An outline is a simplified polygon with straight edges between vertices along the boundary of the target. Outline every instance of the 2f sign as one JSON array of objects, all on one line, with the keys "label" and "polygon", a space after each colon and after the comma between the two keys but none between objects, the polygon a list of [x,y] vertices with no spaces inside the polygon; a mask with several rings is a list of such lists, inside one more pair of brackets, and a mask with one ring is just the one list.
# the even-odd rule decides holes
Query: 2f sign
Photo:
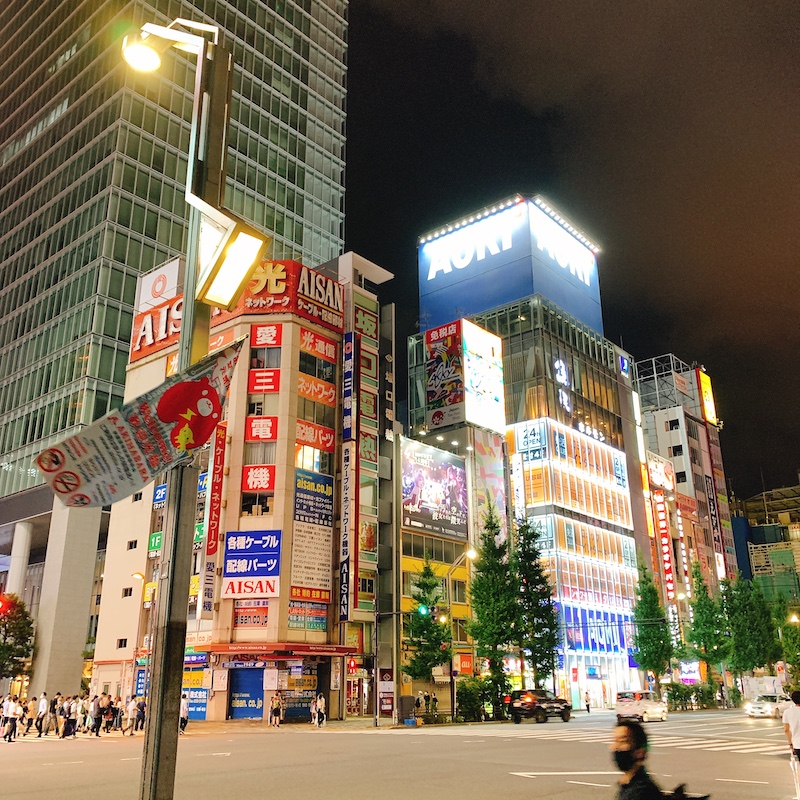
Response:
[{"label": "2f sign", "polygon": [[432,255],[427,281],[433,281],[439,273],[448,274],[454,269],[463,270],[475,262],[483,261],[489,256],[495,256],[512,248],[514,230],[518,227],[520,216],[523,212],[521,206],[515,206],[504,211],[472,224],[460,231],[455,232],[428,245],[431,249]]}]

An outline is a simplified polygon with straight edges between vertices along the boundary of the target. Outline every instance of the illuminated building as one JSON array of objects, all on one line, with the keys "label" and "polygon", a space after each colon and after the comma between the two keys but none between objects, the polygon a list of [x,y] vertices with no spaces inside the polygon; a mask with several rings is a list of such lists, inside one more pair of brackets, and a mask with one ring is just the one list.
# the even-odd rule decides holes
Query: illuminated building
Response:
[{"label": "illuminated building", "polygon": [[[199,485],[195,554],[186,644],[184,689],[190,696],[190,714],[194,719],[265,718],[273,691],[283,690],[289,718],[308,719],[311,699],[317,691],[325,692],[330,716],[371,714],[375,606],[378,583],[379,509],[379,441],[385,439],[394,412],[381,368],[393,336],[391,313],[380,308],[373,288],[392,278],[389,272],[350,252],[313,270],[295,261],[264,261],[236,309],[212,315],[211,348],[219,348],[241,336],[250,335],[231,384],[225,422],[218,426],[206,455],[208,465]],[[151,623],[157,602],[166,485],[158,482],[112,506],[103,593],[92,680],[93,689],[123,696],[145,692]],[[161,307],[141,309],[136,316],[126,394],[133,398],[162,382],[175,355],[178,333],[137,351],[137,337]],[[268,575],[248,572],[265,547],[277,563]],[[207,685],[212,669],[217,683]]]},{"label": "illuminated building", "polygon": [[[603,337],[596,255],[599,249],[544,198],[516,196],[419,237],[421,326],[429,331],[463,315],[502,341],[507,464],[511,494],[506,505],[513,517],[524,517],[540,528],[540,546],[556,592],[562,633],[555,679],[557,691],[579,707],[587,690],[596,706],[613,703],[616,691],[639,685],[640,676],[632,661],[632,609],[635,594],[637,546],[649,553],[652,526],[648,526],[642,482],[645,457],[638,398],[632,387],[632,357]],[[467,419],[461,442],[450,427],[433,430],[429,391],[432,372],[426,369],[426,332],[409,339],[409,423],[413,435],[447,449],[450,438],[467,451],[468,479],[477,474],[474,439],[494,435],[485,429],[487,415]],[[470,508],[470,535],[476,537],[480,514]],[[496,454],[487,459],[497,468],[502,458]]]},{"label": "illuminated building", "polygon": [[[735,577],[738,569],[719,434],[721,423],[717,416],[709,375],[701,368],[692,367],[670,353],[662,356],[635,362],[636,388],[640,394],[647,449],[670,461],[674,468],[676,505],[680,513],[690,561],[698,561],[711,589],[715,590],[721,580]],[[657,560],[656,566],[663,571],[663,561]],[[665,597],[665,602],[672,603],[674,599]]]},{"label": "illuminated building", "polygon": [[233,211],[275,238],[274,256],[318,264],[341,253],[344,187],[346,0],[248,4],[214,0],[198,4],[187,0],[111,3],[94,0],[16,0],[0,7],[4,75],[0,88],[0,449],[0,582],[29,601],[38,625],[32,691],[78,692],[87,639],[94,637],[93,571],[100,546],[103,550],[109,511],[58,507],[31,462],[36,454],[119,405],[123,395],[138,275],[183,252],[187,227],[184,191],[194,79],[193,60],[171,49],[158,76],[134,76],[121,59],[122,35],[145,19],[162,23],[176,16],[219,25],[235,62],[226,202]]}]

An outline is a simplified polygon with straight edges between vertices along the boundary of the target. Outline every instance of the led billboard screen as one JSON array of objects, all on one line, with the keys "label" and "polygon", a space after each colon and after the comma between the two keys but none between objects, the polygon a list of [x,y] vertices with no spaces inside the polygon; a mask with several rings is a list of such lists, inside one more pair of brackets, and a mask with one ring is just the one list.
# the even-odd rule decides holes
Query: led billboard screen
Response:
[{"label": "led billboard screen", "polygon": [[458,320],[426,331],[425,336],[426,360],[426,420],[430,429],[435,429],[464,422],[464,371],[462,333],[462,321]]},{"label": "led billboard screen", "polygon": [[468,511],[465,460],[455,455],[413,440],[401,438],[402,480],[402,526],[407,529],[462,539],[467,538],[467,517]]},{"label": "led billboard screen", "polygon": [[419,244],[418,255],[421,324],[424,330],[439,326],[456,317],[476,314],[539,293],[596,331],[603,332],[599,286],[595,253],[589,244],[568,221],[559,215],[541,198],[526,199],[521,197],[501,204],[498,210],[465,220],[446,232],[427,237]]},{"label": "led billboard screen", "polygon": [[504,435],[506,427],[502,353],[502,341],[499,337],[466,320],[461,320],[463,348],[465,415],[466,422],[494,431]]}]

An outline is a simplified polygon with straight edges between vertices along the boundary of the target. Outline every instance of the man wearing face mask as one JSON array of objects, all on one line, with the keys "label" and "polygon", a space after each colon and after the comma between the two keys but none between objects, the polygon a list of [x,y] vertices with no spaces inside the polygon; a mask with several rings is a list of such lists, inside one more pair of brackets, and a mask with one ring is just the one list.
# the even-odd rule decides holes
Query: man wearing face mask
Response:
[{"label": "man wearing face mask", "polygon": [[629,719],[622,719],[615,728],[612,746],[612,755],[615,765],[624,774],[619,782],[618,800],[662,800],[662,792],[650,777],[644,766],[647,754],[647,736],[641,724]]}]

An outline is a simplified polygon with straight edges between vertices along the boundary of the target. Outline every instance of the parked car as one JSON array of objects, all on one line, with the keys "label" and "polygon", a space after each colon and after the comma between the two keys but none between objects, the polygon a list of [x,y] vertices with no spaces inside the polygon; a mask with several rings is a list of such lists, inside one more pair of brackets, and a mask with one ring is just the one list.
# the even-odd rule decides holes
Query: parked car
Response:
[{"label": "parked car", "polygon": [[792,705],[790,698],[782,694],[764,694],[757,696],[754,701],[749,701],[744,705],[744,710],[749,718],[765,717],[781,719],[785,709]]},{"label": "parked car", "polygon": [[656,692],[649,691],[623,691],[617,693],[615,711],[618,721],[628,717],[644,722],[655,720],[667,721],[668,713],[667,705]]},{"label": "parked car", "polygon": [[523,718],[532,718],[538,723],[545,723],[550,716],[559,716],[563,722],[569,722],[571,715],[571,706],[566,700],[555,696],[552,692],[542,689],[530,689],[528,690],[514,690],[510,696],[510,713],[515,724],[520,724]]}]

